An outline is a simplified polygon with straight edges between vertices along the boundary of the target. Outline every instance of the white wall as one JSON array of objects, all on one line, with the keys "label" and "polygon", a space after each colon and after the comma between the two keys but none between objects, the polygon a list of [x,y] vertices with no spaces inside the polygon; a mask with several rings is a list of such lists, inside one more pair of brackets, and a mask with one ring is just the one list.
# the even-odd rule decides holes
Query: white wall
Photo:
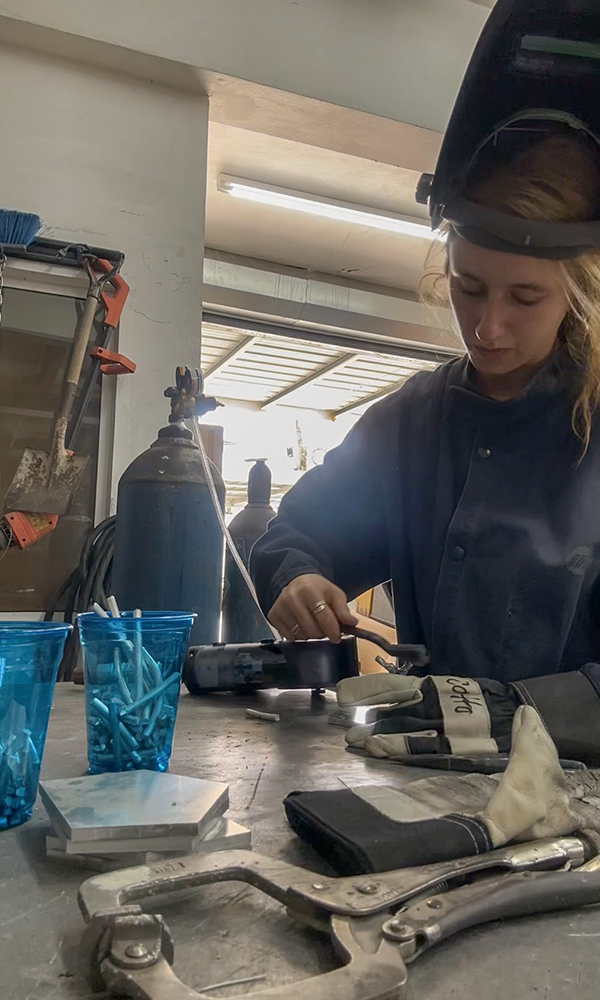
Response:
[{"label": "white wall", "polygon": [[[206,98],[95,70],[32,53],[27,50],[0,46],[3,92],[0,104],[0,144],[3,152],[0,179],[0,206],[38,213],[56,238],[89,243],[125,251],[124,275],[132,290],[122,321],[119,349],[139,365],[136,375],[121,377],[118,382],[113,470],[113,495],[119,475],[133,457],[149,445],[169,412],[162,390],[173,381],[175,364],[199,365],[208,104]],[[105,19],[105,10],[96,8],[98,22]]]},{"label": "white wall", "polygon": [[0,0],[0,15],[22,25],[43,26],[72,35],[73,51],[77,52],[77,36],[102,42],[294,93],[439,131],[443,130],[472,49],[486,18],[493,0],[251,0],[101,0],[20,0]]}]

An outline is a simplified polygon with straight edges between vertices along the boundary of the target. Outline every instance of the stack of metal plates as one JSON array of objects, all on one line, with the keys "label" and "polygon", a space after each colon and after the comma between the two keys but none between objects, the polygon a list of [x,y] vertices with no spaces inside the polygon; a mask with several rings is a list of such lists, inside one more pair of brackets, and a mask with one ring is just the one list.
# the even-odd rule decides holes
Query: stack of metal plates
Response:
[{"label": "stack of metal plates", "polygon": [[144,864],[183,854],[251,847],[250,831],[224,816],[229,804],[227,784],[177,775],[141,770],[47,781],[40,783],[40,793],[54,829],[46,839],[47,856],[100,870]]}]

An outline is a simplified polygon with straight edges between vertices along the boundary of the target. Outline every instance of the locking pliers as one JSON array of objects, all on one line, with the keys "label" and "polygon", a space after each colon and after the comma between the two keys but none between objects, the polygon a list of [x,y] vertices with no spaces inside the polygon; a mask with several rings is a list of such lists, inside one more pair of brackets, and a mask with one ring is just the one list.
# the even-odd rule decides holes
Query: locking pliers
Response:
[{"label": "locking pliers", "polygon": [[193,855],[157,864],[116,871],[88,879],[80,888],[79,904],[87,924],[80,945],[81,968],[93,989],[142,1000],[208,1000],[208,996],[186,986],[173,972],[173,942],[162,916],[143,912],[136,902],[163,893],[226,881],[240,881],[250,884],[286,906],[291,916],[329,935],[343,964],[338,969],[279,988],[273,987],[253,993],[253,1000],[382,1000],[403,997],[408,965],[433,945],[466,928],[490,921],[600,902],[600,856],[588,860],[593,852],[585,838],[567,837],[537,841],[493,851],[485,855],[366,876],[330,878],[246,851]]}]

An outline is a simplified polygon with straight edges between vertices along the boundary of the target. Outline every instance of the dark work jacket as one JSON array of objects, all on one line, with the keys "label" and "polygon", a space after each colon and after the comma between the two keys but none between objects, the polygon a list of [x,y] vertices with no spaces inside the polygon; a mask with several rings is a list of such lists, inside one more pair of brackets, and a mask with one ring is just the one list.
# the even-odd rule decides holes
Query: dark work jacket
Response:
[{"label": "dark work jacket", "polygon": [[338,585],[351,599],[383,581],[392,580],[398,632],[404,642],[425,643],[431,652],[431,673],[495,678],[504,682],[577,669],[600,656],[596,586],[600,578],[600,434],[596,420],[587,454],[581,460],[582,446],[571,427],[571,411],[582,376],[574,362],[560,349],[519,397],[507,402],[496,402],[475,390],[470,366],[464,358],[414,376],[398,391],[372,407],[356,425],[341,446],[328,454],[322,466],[307,473],[282,501],[278,516],[252,550],[251,568],[263,608],[267,612],[285,585],[303,573],[320,573]]}]

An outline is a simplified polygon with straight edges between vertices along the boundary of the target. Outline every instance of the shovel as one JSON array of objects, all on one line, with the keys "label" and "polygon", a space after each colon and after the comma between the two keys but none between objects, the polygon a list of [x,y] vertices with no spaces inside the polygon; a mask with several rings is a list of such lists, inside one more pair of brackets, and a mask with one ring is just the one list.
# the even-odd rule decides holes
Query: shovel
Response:
[{"label": "shovel", "polygon": [[87,259],[85,265],[90,281],[83,312],[78,322],[53,432],[53,439],[50,453],[38,449],[26,448],[18,468],[6,494],[5,505],[10,510],[62,515],[68,512],[89,457],[85,455],[77,455],[65,448],[65,437],[86,353],[88,343],[102,288],[112,274],[97,279]]}]

